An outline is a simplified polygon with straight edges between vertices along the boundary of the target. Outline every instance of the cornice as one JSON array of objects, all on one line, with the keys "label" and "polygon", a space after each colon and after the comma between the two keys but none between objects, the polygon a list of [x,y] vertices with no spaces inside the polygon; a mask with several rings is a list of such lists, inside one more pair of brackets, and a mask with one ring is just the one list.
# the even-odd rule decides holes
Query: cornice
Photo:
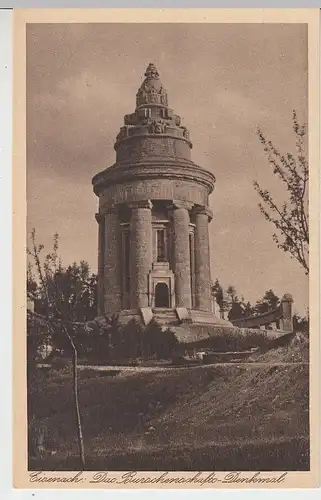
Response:
[{"label": "cornice", "polygon": [[213,191],[215,183],[215,176],[210,172],[197,165],[190,161],[181,160],[158,161],[160,160],[151,161],[133,164],[127,163],[117,163],[103,171],[97,174],[93,177],[92,182],[95,194],[98,195],[105,188],[111,185],[123,183],[139,179],[177,179],[195,182],[204,185],[208,190],[210,194]]},{"label": "cornice", "polygon": [[191,150],[193,146],[191,140],[187,139],[187,138],[172,134],[166,133],[143,133],[139,134],[135,134],[124,137],[120,139],[117,139],[114,146],[116,153],[120,145],[125,143],[142,140],[157,139],[162,139],[169,138],[175,140],[181,141],[187,143]]}]

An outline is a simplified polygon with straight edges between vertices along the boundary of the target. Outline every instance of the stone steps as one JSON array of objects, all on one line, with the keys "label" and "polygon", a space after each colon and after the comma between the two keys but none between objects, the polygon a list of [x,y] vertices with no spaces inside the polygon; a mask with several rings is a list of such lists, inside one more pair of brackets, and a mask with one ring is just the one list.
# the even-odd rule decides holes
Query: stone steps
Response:
[{"label": "stone steps", "polygon": [[162,325],[177,325],[179,322],[175,310],[171,309],[152,308],[153,315],[153,319]]}]

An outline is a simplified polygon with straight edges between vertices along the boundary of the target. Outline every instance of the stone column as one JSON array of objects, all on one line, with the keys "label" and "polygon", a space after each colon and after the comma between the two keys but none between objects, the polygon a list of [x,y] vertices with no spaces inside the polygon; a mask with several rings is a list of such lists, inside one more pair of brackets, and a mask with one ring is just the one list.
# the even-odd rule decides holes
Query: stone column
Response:
[{"label": "stone column", "polygon": [[192,207],[192,204],[181,201],[174,201],[171,207],[172,212],[173,232],[173,258],[175,282],[175,289],[176,307],[191,308],[191,279],[189,237],[189,226],[190,220],[189,215],[189,211]]},{"label": "stone column", "polygon": [[280,322],[280,329],[284,332],[292,332],[293,330],[293,317],[292,310],[293,298],[291,294],[287,293],[282,297],[281,302],[281,310],[282,316]]},{"label": "stone column", "polygon": [[97,285],[97,302],[98,316],[104,315],[104,246],[105,248],[104,240],[105,236],[104,232],[104,216],[96,212],[95,217],[97,222],[99,226],[98,233],[98,262]]},{"label": "stone column", "polygon": [[141,308],[149,307],[148,294],[148,276],[152,266],[152,249],[153,245],[152,238],[152,216],[151,212],[152,204],[149,200],[145,201],[140,201],[129,204],[132,211],[130,223],[130,272],[131,280],[130,301],[132,309]]},{"label": "stone column", "polygon": [[117,207],[109,207],[104,210],[105,235],[104,246],[105,244],[104,259],[104,307],[105,313],[113,313],[121,310],[121,296],[122,292],[121,281],[121,262],[120,239],[120,226],[118,218],[118,212]]},{"label": "stone column", "polygon": [[209,219],[213,216],[207,207],[204,206],[195,208],[195,305],[197,310],[212,311],[211,302],[211,283],[210,260],[209,238],[208,225]]}]

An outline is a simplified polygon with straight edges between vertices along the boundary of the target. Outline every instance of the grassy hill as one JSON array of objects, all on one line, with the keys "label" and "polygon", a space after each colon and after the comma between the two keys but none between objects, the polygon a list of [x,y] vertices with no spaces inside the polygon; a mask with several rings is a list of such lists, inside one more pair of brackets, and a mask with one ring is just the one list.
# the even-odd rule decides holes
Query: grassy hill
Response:
[{"label": "grassy hill", "polygon": [[[87,468],[93,470],[234,470],[305,470],[309,468],[309,456],[308,365],[302,357],[302,345],[281,348],[252,359],[250,363],[203,366],[160,370],[156,372],[125,372],[113,377],[103,372],[80,372],[79,393],[87,459]],[[78,469],[76,432],[72,401],[72,381],[70,373],[57,373],[40,380],[35,389],[35,411],[37,425],[46,429],[45,445],[48,451],[45,458],[30,460],[30,468],[53,469]]]}]

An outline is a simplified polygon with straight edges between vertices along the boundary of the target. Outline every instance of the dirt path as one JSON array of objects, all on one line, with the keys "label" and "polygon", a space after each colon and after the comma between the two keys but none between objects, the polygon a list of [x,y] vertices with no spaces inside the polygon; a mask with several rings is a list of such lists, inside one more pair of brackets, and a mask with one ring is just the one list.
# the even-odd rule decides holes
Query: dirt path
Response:
[{"label": "dirt path", "polygon": [[144,366],[133,367],[127,366],[115,366],[80,365],[78,366],[79,370],[85,370],[87,369],[95,371],[117,371],[134,373],[143,372],[155,372],[159,371],[180,370],[184,370],[194,368],[222,367],[229,366],[259,368],[278,366],[282,367],[285,366],[291,366],[308,365],[308,362],[273,362],[275,363],[267,362],[231,362],[229,363],[198,364],[187,366],[152,366],[148,367]]}]

